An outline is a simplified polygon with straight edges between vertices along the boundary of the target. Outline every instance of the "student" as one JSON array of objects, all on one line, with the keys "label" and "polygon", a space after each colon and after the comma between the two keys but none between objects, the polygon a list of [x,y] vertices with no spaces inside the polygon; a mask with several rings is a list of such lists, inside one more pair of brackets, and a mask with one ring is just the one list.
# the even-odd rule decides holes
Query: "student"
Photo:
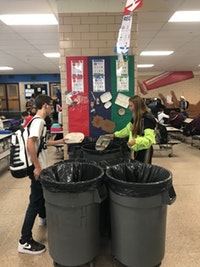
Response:
[{"label": "student", "polygon": [[30,114],[31,116],[35,116],[37,112],[36,107],[32,107],[30,110]]},{"label": "student", "polygon": [[126,126],[126,127],[119,131],[114,132],[114,134],[108,134],[109,136],[114,137],[122,138],[129,137],[128,144],[127,142],[128,147],[134,151],[134,156],[135,160],[146,163],[152,163],[153,149],[152,145],[156,143],[155,137],[155,133],[156,121],[153,115],[149,110],[144,101],[140,96],[136,95],[129,98],[129,108],[133,113],[133,117],[131,121]]},{"label": "student", "polygon": [[33,117],[33,116],[28,113],[30,112],[25,111],[24,110],[21,114],[23,120],[22,125],[24,127],[26,127],[29,122],[30,122]]},{"label": "student", "polygon": [[184,118],[182,114],[182,113],[174,111],[176,110],[171,110],[169,116],[169,121],[168,121],[171,126],[175,128],[179,129],[183,126]]},{"label": "student", "polygon": [[189,102],[187,100],[186,101],[184,96],[183,96],[180,97],[179,105],[181,112],[186,112],[186,110],[187,110],[189,106]]},{"label": "student", "polygon": [[169,115],[165,114],[164,110],[165,109],[161,108],[157,115],[158,121],[160,124],[164,125],[168,123]]},{"label": "student", "polygon": [[41,94],[36,97],[35,102],[37,112],[35,116],[40,118],[34,119],[30,127],[30,134],[27,143],[27,148],[31,159],[35,167],[33,171],[32,175],[30,175],[31,185],[31,190],[30,194],[29,203],[25,216],[24,221],[21,232],[21,237],[18,244],[18,252],[22,253],[33,254],[39,254],[45,251],[45,246],[35,241],[32,236],[32,230],[36,216],[38,215],[42,216],[42,212],[45,220],[44,200],[42,186],[39,180],[40,174],[42,169],[47,167],[47,146],[50,145],[64,144],[65,140],[64,139],[56,140],[47,140],[49,141],[43,140],[42,146],[42,150],[37,157],[37,151],[40,145],[41,136],[45,135],[46,131],[45,122],[45,118],[50,115],[53,107],[53,101],[49,96]]}]

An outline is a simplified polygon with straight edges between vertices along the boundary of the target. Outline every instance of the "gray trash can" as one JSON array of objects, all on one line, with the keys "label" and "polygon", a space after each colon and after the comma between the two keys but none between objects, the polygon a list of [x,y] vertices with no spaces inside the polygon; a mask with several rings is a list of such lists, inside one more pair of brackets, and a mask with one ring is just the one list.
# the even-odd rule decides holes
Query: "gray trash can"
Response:
[{"label": "gray trash can", "polygon": [[111,232],[112,254],[119,262],[129,267],[149,267],[160,266],[164,256],[165,248],[166,219],[167,215],[167,205],[171,205],[175,201],[176,195],[172,183],[172,174],[170,171],[158,166],[145,164],[135,161],[127,163],[122,163],[109,167],[106,173],[108,178],[108,182],[110,201],[111,223]]},{"label": "gray trash can", "polygon": [[[105,171],[108,166],[116,165],[115,164],[123,162],[131,158],[131,152],[127,153],[128,150],[123,148],[121,144],[119,143],[117,144],[111,141],[111,142],[105,150],[100,151],[95,148],[97,143],[93,142],[92,142],[85,144],[81,147],[83,159],[86,160],[94,162],[100,166],[101,166]],[[110,235],[110,218],[109,203],[109,199],[107,198],[101,203],[100,212],[100,220],[101,232],[101,236],[105,236],[109,237]],[[104,182],[107,187],[107,180],[105,176]]]},{"label": "gray trash can", "polygon": [[99,222],[100,204],[107,195],[106,191],[102,183],[103,176],[104,172],[103,169],[92,164],[68,161],[62,161],[51,166],[43,170],[41,174],[41,181],[43,188],[46,208],[49,252],[55,263],[64,266],[78,266],[90,262],[98,255],[100,246],[100,229]]}]

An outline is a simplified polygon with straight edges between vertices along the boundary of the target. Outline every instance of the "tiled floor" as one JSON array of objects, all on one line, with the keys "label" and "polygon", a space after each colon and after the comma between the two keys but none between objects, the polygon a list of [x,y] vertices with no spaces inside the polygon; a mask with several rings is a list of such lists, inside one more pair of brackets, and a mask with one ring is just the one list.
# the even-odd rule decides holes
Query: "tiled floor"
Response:
[{"label": "tiled floor", "polygon": [[[199,157],[200,151],[196,148],[191,147],[190,144],[183,143],[174,147],[174,156],[171,158],[167,157],[166,153],[156,152],[153,159],[153,163],[168,169],[173,173],[173,184],[177,195],[177,199],[173,205],[168,206],[167,221],[166,247],[165,256],[162,262],[162,267],[200,267],[200,178]],[[17,245],[24,216],[28,201],[29,193],[29,179],[16,179],[12,178],[7,170],[5,159],[0,162],[0,210],[1,214],[0,223],[0,267],[49,267],[53,266],[53,261],[49,254],[47,240],[47,229],[44,227],[39,227],[36,220],[34,227],[34,238],[39,241],[47,245],[47,251],[40,255],[26,255],[17,253]],[[102,242],[102,249],[99,255],[96,259],[95,267],[109,267],[118,265],[113,259],[110,253],[110,243],[105,238]],[[55,148],[49,148],[50,164],[60,160],[56,152]]]}]

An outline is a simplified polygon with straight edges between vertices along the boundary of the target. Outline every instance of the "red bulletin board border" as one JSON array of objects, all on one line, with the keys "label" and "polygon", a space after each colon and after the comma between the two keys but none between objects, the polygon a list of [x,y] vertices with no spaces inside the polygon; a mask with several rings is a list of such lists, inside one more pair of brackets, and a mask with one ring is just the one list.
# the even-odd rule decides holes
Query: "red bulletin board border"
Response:
[{"label": "red bulletin board border", "polygon": [[72,92],[72,74],[71,63],[78,63],[81,61],[83,61],[83,92],[78,93],[76,94],[80,97],[78,98],[84,100],[82,101],[81,101],[75,105],[70,105],[68,106],[68,110],[69,132],[82,132],[86,135],[84,136],[89,136],[89,106],[88,85],[88,57],[80,57],[77,56],[73,57],[66,57],[66,68],[67,88],[66,92]]}]

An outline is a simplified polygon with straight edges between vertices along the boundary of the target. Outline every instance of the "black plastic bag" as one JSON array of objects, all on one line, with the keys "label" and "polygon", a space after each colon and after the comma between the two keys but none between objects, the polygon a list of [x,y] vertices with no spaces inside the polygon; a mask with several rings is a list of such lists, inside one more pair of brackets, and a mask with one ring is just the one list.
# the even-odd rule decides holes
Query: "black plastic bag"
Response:
[{"label": "black plastic bag", "polygon": [[42,184],[48,191],[53,192],[70,192],[72,193],[85,192],[85,191],[97,188],[103,183],[103,178],[104,172],[102,168],[92,163],[81,162],[69,161],[61,161],[43,170],[40,175],[40,180]]},{"label": "black plastic bag", "polygon": [[108,187],[114,192],[120,195],[124,196],[143,197],[152,196],[168,190],[172,187],[172,173],[168,170],[158,166],[149,164],[145,164],[138,161],[133,160],[129,160],[129,162],[119,164],[112,166],[107,169],[106,174],[108,181]]}]

